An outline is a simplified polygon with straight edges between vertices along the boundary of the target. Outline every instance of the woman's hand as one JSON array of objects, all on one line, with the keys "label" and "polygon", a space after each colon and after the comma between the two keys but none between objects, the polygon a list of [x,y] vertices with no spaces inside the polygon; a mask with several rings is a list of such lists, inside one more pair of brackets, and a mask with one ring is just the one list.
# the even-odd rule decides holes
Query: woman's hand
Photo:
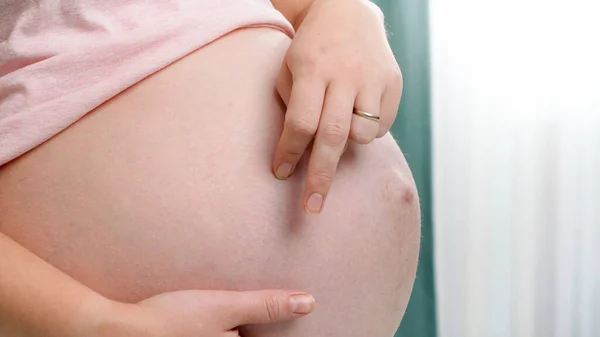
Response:
[{"label": "woman's hand", "polygon": [[312,311],[314,306],[314,299],[310,296],[302,293],[276,290],[239,292],[221,291],[180,291],[158,295],[136,304],[113,303],[108,312],[108,319],[96,327],[96,332],[87,336],[104,337],[239,337],[237,328],[241,325],[271,323],[301,317]]},{"label": "woman's hand", "polygon": [[[381,12],[371,3],[365,0],[315,0],[307,9],[286,56],[279,79],[277,89],[287,107],[284,129],[276,150],[273,167],[276,177],[283,180],[289,177],[310,143],[314,141],[309,162],[303,205],[308,212],[319,213],[329,190],[340,158],[344,151],[348,140],[360,144],[367,144],[387,133],[395,118],[402,91],[402,75],[387,40]],[[379,117],[379,121],[353,112],[354,108]]]}]

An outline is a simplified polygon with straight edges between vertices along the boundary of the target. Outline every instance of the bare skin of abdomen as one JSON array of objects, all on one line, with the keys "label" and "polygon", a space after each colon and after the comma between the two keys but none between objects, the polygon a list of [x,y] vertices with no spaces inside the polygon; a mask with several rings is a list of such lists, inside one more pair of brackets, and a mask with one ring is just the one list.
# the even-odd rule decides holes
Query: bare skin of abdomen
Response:
[{"label": "bare skin of abdomen", "polygon": [[83,284],[109,298],[132,303],[162,292],[187,289],[245,290],[278,288],[304,290],[313,294],[318,304],[314,313],[297,321],[243,328],[244,336],[275,337],[392,337],[408,302],[415,275],[419,244],[419,205],[413,179],[402,153],[389,134],[369,145],[351,145],[342,159],[322,215],[309,215],[301,208],[306,162],[299,166],[289,181],[278,181],[271,175],[270,164],[284,121],[284,110],[275,92],[276,78],[290,40],[283,34],[270,28],[252,28],[233,32],[150,77],[96,109],[74,125],[41,146],[0,169],[0,231]]}]

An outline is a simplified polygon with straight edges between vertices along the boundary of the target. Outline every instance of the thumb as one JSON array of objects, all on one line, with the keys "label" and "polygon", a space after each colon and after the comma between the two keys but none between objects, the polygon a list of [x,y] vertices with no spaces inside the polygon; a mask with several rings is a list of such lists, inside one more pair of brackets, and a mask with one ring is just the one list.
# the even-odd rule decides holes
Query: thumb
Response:
[{"label": "thumb", "polygon": [[313,311],[315,303],[314,299],[310,294],[280,290],[263,290],[261,291],[233,292],[228,292],[226,301],[228,309],[226,313],[227,317],[224,322],[232,329],[238,326],[248,324],[260,324],[277,322],[301,317]]}]

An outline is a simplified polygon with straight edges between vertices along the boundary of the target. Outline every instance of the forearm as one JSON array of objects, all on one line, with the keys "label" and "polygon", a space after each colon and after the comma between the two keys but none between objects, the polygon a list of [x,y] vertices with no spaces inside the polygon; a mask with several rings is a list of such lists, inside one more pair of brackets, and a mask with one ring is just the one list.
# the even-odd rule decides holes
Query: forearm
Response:
[{"label": "forearm", "polygon": [[[307,13],[312,5],[316,1],[328,1],[326,0],[271,0],[274,7],[285,16],[288,21],[293,25],[296,30],[300,27]],[[377,5],[372,2],[368,0],[341,0],[344,1],[355,1],[362,2],[377,13],[383,19],[383,13]]]},{"label": "forearm", "polygon": [[84,330],[93,325],[94,313],[99,313],[107,307],[109,301],[84,286],[36,256],[6,236],[0,233],[0,336],[20,337],[25,336],[61,337],[82,336]]}]

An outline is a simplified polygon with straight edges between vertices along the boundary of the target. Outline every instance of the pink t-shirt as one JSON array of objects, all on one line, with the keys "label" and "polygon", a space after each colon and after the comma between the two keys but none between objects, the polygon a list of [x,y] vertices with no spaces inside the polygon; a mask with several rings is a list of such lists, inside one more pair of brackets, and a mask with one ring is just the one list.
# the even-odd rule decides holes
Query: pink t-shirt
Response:
[{"label": "pink t-shirt", "polygon": [[238,28],[253,26],[269,26],[283,31],[292,37],[294,32],[288,21],[273,8],[269,0],[147,0],[141,1],[109,0],[0,0],[0,165],[5,164],[46,141],[104,102],[137,82],[199,48]]}]

